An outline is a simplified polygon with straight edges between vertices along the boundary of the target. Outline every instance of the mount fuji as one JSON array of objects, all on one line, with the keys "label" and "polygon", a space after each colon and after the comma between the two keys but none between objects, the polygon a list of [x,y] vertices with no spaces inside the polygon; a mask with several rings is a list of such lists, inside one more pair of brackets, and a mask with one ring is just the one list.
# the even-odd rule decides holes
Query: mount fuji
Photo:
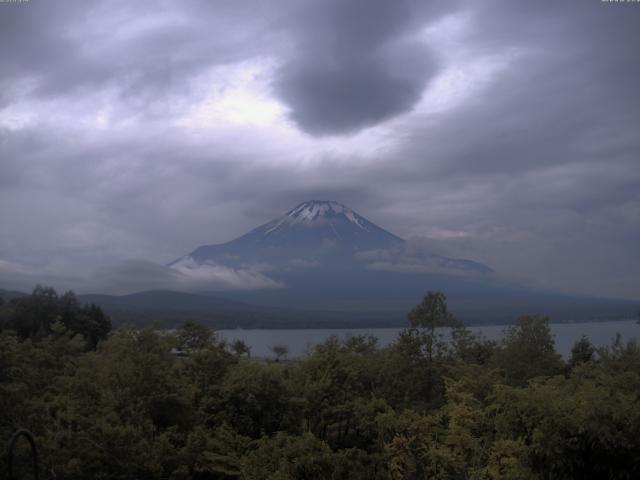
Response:
[{"label": "mount fuji", "polygon": [[435,254],[413,244],[376,225],[343,204],[333,201],[312,200],[301,203],[283,215],[227,243],[202,246],[170,263],[169,267],[187,275],[205,276],[208,269],[221,267],[242,272],[255,272],[268,281],[260,288],[199,293],[271,308],[291,308],[323,315],[329,318],[357,316],[363,324],[403,325],[406,313],[429,290],[443,291],[448,297],[450,307],[457,316],[470,323],[508,323],[521,314],[545,314],[557,321],[566,321],[630,317],[638,304],[587,297],[579,297],[529,289],[503,280],[489,266],[471,260],[451,258]]},{"label": "mount fuji", "polygon": [[[193,269],[199,266],[213,264],[236,268],[245,267],[257,267],[276,274],[298,269],[315,269],[376,268],[374,260],[385,260],[392,271],[404,258],[403,253],[407,246],[405,240],[376,225],[346,206],[334,201],[311,200],[300,204],[280,217],[256,228],[236,239],[223,244],[201,246],[189,254],[169,264],[174,269]],[[423,252],[420,258],[412,258],[413,263],[420,262],[424,269],[482,273],[491,273],[492,269],[479,263],[466,260],[454,259]]]}]

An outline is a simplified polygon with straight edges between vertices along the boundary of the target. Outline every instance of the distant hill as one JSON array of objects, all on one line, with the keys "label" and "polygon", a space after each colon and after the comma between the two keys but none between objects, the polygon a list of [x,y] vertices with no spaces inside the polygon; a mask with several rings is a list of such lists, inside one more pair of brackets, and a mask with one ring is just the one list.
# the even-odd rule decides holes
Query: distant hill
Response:
[{"label": "distant hill", "polygon": [[[169,291],[148,291],[129,295],[118,296],[108,295],[80,295],[79,299],[84,303],[94,303],[102,307],[112,318],[116,324],[144,325],[152,323],[160,327],[173,327],[185,320],[197,320],[218,329],[239,328],[332,328],[399,327],[407,325],[406,315],[408,310],[401,307],[406,303],[415,304],[420,300],[420,296],[378,309],[374,308],[366,299],[361,299],[362,303],[354,305],[352,301],[337,302],[336,308],[310,308],[311,299],[302,299],[297,306],[288,308],[278,307],[278,300],[272,305],[252,304],[242,300],[252,295],[235,293],[236,298],[223,298],[206,293],[194,294]],[[543,294],[536,298],[527,293],[523,294],[512,292],[508,295],[483,294],[483,298],[474,298],[469,294],[450,296],[449,301],[452,313],[469,324],[509,324],[523,314],[547,315],[555,322],[589,321],[631,319],[640,308],[640,303],[581,297],[554,296]],[[486,311],[478,311],[478,304],[486,305]]]},{"label": "distant hill", "polygon": [[401,325],[405,324],[403,316],[391,315],[387,313],[347,312],[314,312],[303,310],[254,305],[204,294],[194,294],[171,291],[147,291],[134,294],[118,296],[97,294],[79,295],[80,301],[84,303],[96,303],[117,323],[122,324],[142,325],[152,323],[160,327],[173,327],[185,320],[197,320],[217,329],[234,328],[328,328]]},{"label": "distant hill", "polygon": [[[252,304],[242,300],[248,293],[226,294],[236,298],[225,298],[206,292],[196,294],[171,291],[146,291],[128,295],[87,294],[77,296],[82,303],[94,303],[100,306],[112,319],[116,325],[128,324],[133,326],[152,325],[162,328],[172,328],[187,320],[196,320],[217,329],[242,328],[353,328],[376,327],[402,327],[407,325],[405,303],[417,303],[421,297],[408,298],[393,304],[385,303],[378,308],[367,298],[337,301],[333,309],[320,305],[316,309],[308,307],[313,304],[312,299],[301,299],[299,303],[309,308],[293,307],[287,308],[277,307],[278,299],[271,305]],[[487,294],[494,303],[490,305],[488,298],[474,299],[468,295],[450,296],[449,301],[452,312],[468,324],[510,324],[519,316],[525,313],[547,315],[555,322],[613,320],[634,318],[640,310],[640,302],[635,302],[542,295],[537,300],[526,293],[522,298],[512,291],[511,295],[498,296]],[[6,300],[27,295],[27,293],[0,289],[0,297]],[[486,312],[478,312],[477,303],[487,304]],[[252,297],[269,302],[268,296],[261,298],[254,293]],[[523,310],[523,305],[528,302],[529,308]]]},{"label": "distant hill", "polygon": [[14,291],[10,290],[0,289],[0,299],[1,297],[4,301],[8,301],[13,298],[17,298],[29,295],[27,294],[22,292]]}]

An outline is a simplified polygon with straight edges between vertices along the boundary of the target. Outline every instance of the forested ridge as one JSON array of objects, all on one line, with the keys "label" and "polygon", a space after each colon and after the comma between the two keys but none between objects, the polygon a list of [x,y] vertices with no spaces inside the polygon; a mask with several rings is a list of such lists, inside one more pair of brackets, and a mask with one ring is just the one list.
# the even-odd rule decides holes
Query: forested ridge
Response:
[{"label": "forested ridge", "polygon": [[[34,433],[40,454],[41,478],[55,479],[364,479],[548,479],[583,478],[640,479],[640,349],[634,340],[624,344],[618,339],[609,348],[597,349],[585,338],[576,343],[569,359],[556,353],[546,318],[523,316],[507,329],[501,342],[488,341],[473,335],[448,312],[445,295],[430,292],[408,315],[408,326],[389,347],[380,348],[373,337],[331,338],[298,360],[278,361],[250,358],[250,349],[240,342],[227,344],[206,327],[189,321],[171,335],[148,328],[112,328],[109,320],[98,307],[79,304],[72,293],[61,295],[40,286],[30,295],[0,304],[0,436],[2,449],[16,429],[26,428]],[[16,463],[23,470],[17,478],[30,478],[27,446],[21,442]],[[0,478],[6,477],[6,455],[1,455]],[[451,329],[451,341],[445,339],[438,326]]]}]

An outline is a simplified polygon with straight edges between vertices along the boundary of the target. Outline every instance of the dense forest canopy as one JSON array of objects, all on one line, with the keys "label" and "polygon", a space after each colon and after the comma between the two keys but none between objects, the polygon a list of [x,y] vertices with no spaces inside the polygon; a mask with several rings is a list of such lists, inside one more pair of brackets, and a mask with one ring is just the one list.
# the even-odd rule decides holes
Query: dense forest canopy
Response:
[{"label": "dense forest canopy", "polygon": [[[506,330],[501,342],[487,341],[472,334],[449,314],[443,294],[431,293],[409,314],[410,324],[389,347],[381,348],[374,337],[332,338],[310,351],[304,358],[286,361],[286,349],[273,348],[277,361],[251,358],[248,346],[238,342],[229,346],[206,327],[190,321],[172,335],[148,329],[111,328],[109,320],[97,307],[80,305],[71,292],[60,296],[54,290],[38,287],[32,295],[0,304],[0,436],[3,446],[19,427],[34,433],[40,453],[41,478],[76,479],[363,479],[469,479],[640,478],[640,349],[634,340],[624,345],[619,339],[608,348],[596,349],[585,337],[577,342],[566,361],[556,352],[546,318],[522,317]],[[28,448],[21,442],[15,461],[28,479]],[[450,342],[435,328],[442,326],[452,329]],[[0,477],[7,473],[6,457],[1,456]]]}]

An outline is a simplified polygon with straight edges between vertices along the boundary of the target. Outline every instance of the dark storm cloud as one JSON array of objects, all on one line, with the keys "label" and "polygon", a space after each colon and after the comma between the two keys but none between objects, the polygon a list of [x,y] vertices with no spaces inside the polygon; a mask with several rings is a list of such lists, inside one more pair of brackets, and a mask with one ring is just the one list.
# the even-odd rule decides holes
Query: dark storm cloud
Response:
[{"label": "dark storm cloud", "polygon": [[69,12],[52,2],[44,2],[38,4],[37,8],[24,8],[24,6],[12,5],[4,6],[0,18],[0,30],[3,40],[3,47],[0,51],[0,57],[3,67],[2,75],[4,80],[24,74],[43,74],[54,70],[57,63],[72,46],[70,42],[63,39],[59,32],[65,24],[65,17],[74,11]]},{"label": "dark storm cloud", "polygon": [[373,125],[411,109],[418,100],[427,82],[437,69],[435,60],[427,46],[416,37],[417,31],[441,12],[437,1],[428,8],[420,2],[411,1],[361,0],[348,1],[333,0],[314,4],[295,17],[296,23],[293,28],[295,45],[293,56],[282,68],[276,83],[276,89],[281,98],[292,108],[291,117],[300,128],[313,135],[334,134],[345,134]]}]

